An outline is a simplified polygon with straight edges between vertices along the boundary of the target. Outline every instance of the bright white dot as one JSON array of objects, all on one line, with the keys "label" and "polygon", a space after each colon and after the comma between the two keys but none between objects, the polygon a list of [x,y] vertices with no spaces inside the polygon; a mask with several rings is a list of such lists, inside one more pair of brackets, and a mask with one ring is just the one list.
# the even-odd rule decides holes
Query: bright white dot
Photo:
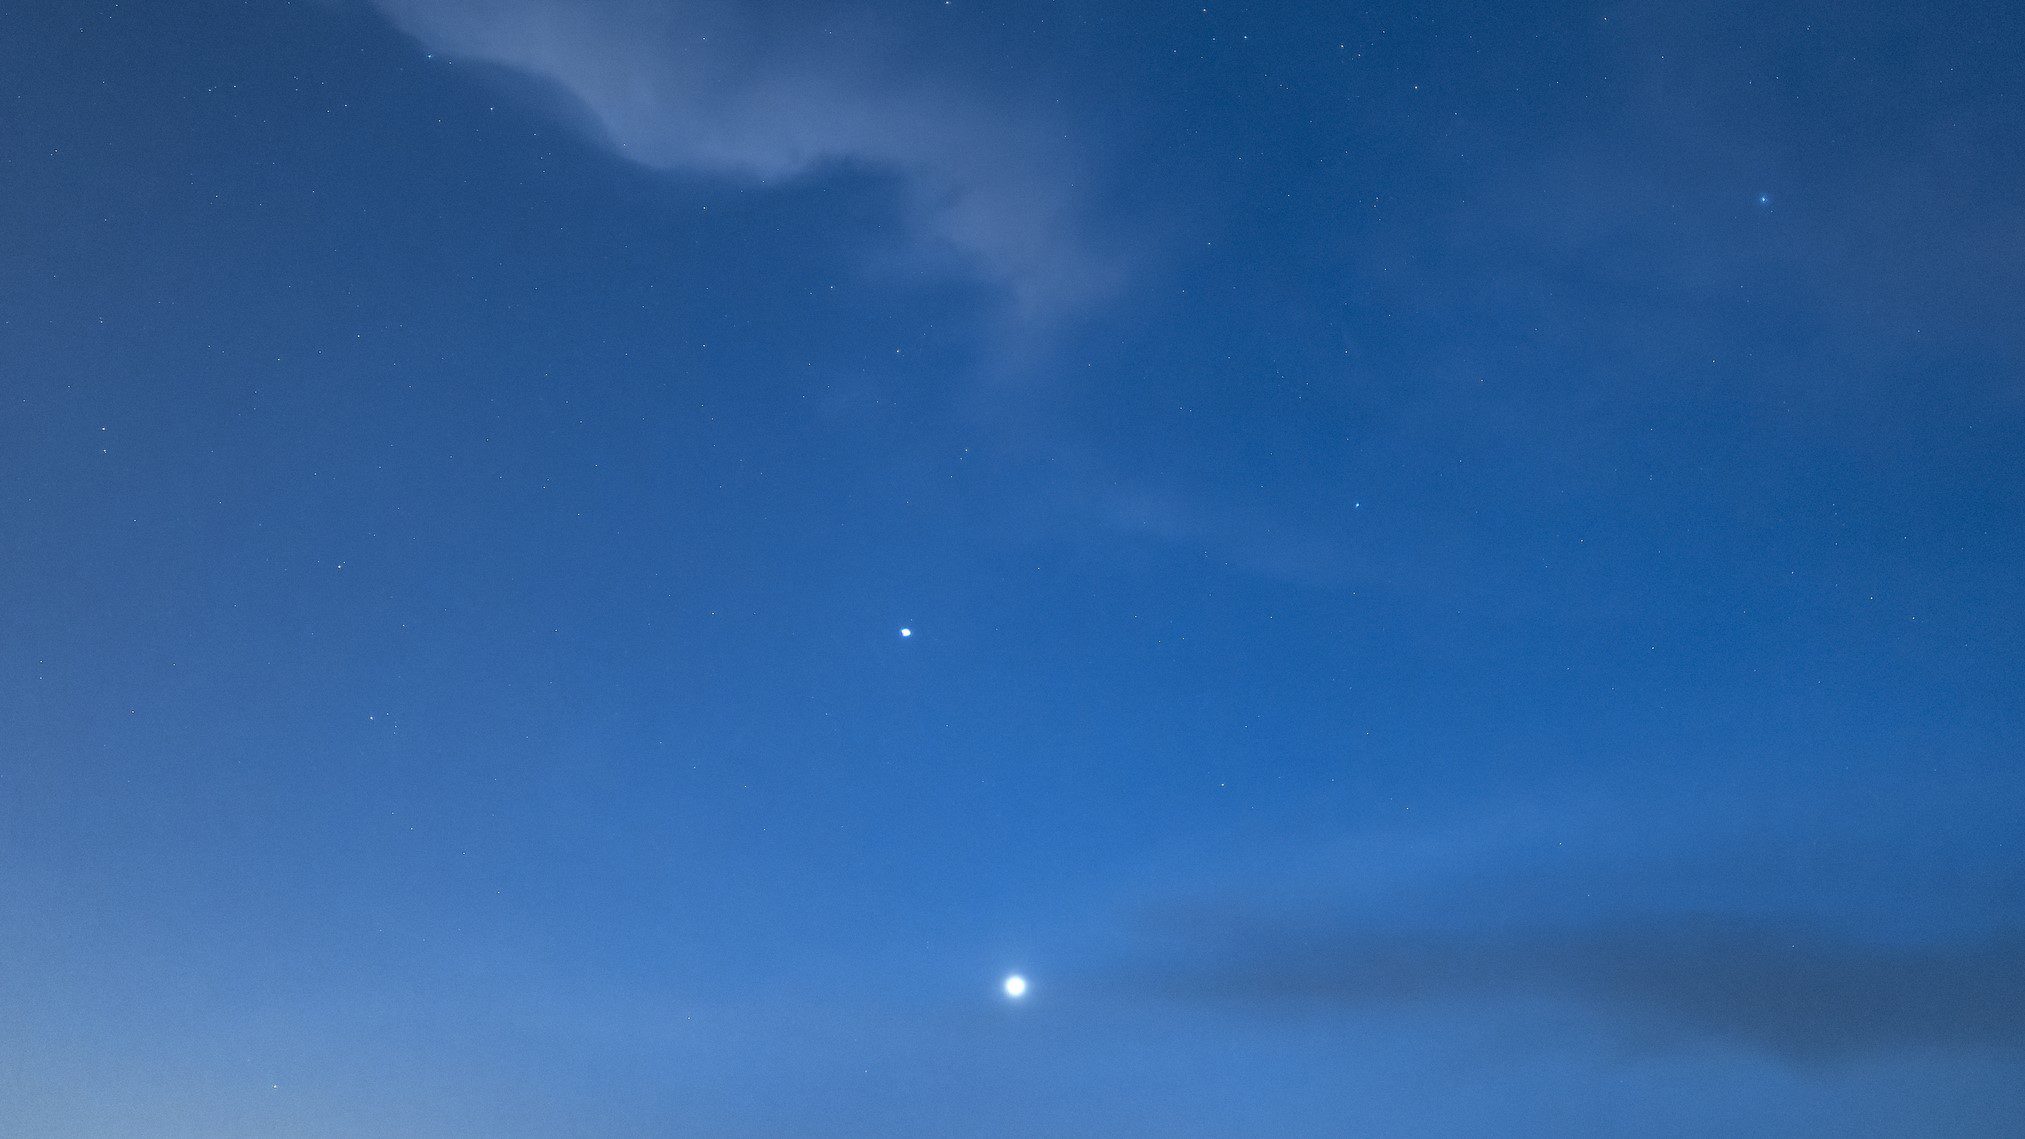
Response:
[{"label": "bright white dot", "polygon": [[1013,999],[1018,999],[1024,996],[1027,991],[1028,985],[1026,978],[1017,974],[1007,976],[1003,983],[1003,990],[1006,996]]},{"label": "bright white dot", "polygon": [[912,633],[911,628],[903,628],[899,630],[899,635],[904,638],[907,637],[911,637]]}]

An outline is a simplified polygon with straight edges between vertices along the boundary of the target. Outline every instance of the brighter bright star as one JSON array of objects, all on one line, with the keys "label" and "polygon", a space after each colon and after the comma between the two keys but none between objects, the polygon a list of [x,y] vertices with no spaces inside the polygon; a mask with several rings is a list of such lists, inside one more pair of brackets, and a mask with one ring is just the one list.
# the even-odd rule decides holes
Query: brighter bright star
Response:
[{"label": "brighter bright star", "polygon": [[899,635],[904,638],[907,637],[911,637],[912,633],[911,628],[904,628],[904,627],[899,630]]},{"label": "brighter bright star", "polygon": [[1003,991],[1008,998],[1019,999],[1023,997],[1027,991],[1028,983],[1023,976],[1015,974],[1006,977],[1003,983]]}]

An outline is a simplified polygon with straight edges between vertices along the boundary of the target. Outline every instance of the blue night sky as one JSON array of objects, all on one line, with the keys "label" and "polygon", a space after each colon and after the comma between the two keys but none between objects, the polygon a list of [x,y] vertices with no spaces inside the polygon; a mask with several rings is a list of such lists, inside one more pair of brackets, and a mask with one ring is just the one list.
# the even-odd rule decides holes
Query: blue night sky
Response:
[{"label": "blue night sky", "polygon": [[1984,1136],[2025,1131],[2025,54],[2025,11],[2006,3],[1072,4],[960,0],[203,0],[159,5],[23,0],[0,9],[0,1134],[27,1136]]}]

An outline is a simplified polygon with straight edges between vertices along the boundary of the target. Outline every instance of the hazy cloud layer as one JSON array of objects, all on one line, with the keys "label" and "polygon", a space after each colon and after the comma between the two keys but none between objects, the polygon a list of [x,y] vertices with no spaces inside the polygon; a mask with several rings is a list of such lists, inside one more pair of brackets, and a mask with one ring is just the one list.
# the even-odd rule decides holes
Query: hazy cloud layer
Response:
[{"label": "hazy cloud layer", "polygon": [[1420,1001],[1538,998],[1579,1002],[1621,1021],[1635,1034],[1718,1038],[1762,1047],[1798,1060],[1828,1059],[1869,1050],[1916,1046],[2025,1048],[2025,940],[2013,937],[1942,946],[1886,948],[1852,942],[1814,932],[1712,919],[1690,919],[1579,930],[1400,934],[1239,926],[1192,965],[1177,967],[1162,983],[1173,994],[1302,1011],[1350,1014]]},{"label": "hazy cloud layer", "polygon": [[1467,1018],[1520,1010],[1573,1009],[1628,1042],[1706,1042],[1758,1048],[1790,1061],[1828,1061],[1917,1048],[1993,1050],[2008,1061],[2025,1061],[2025,929],[1989,918],[2016,908],[2018,868],[2006,859],[1977,858],[1962,842],[2015,816],[2015,792],[2007,781],[1989,780],[1974,790],[1909,782],[1897,788],[1898,825],[1886,833],[1857,812],[1860,785],[1806,784],[1801,769],[1756,759],[1743,768],[1571,777],[1562,787],[1419,812],[1381,811],[1341,833],[1257,844],[1239,864],[1225,857],[1188,897],[1150,905],[1140,897],[1121,904],[1138,911],[1127,989],[1145,995],[1253,1013],[1343,1020],[1454,1009]]},{"label": "hazy cloud layer", "polygon": [[952,254],[985,279],[1007,290],[1022,316],[1058,318],[1108,291],[1116,271],[1090,249],[1076,217],[1078,165],[1055,131],[1010,95],[999,96],[923,66],[924,56],[867,23],[865,15],[668,0],[372,0],[398,26],[439,54],[503,66],[554,85],[579,103],[605,144],[646,167],[774,182],[834,164],[896,177],[914,222],[913,251],[927,258]]}]

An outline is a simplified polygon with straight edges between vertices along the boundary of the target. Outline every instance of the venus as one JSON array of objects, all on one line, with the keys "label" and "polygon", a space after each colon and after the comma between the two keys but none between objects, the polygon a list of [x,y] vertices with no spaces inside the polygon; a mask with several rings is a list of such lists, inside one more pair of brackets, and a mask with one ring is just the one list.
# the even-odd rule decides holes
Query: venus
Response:
[{"label": "venus", "polygon": [[1026,993],[1028,986],[1026,979],[1021,975],[1016,974],[1006,977],[1003,983],[1003,991],[1008,998],[1017,999],[1022,998]]}]

